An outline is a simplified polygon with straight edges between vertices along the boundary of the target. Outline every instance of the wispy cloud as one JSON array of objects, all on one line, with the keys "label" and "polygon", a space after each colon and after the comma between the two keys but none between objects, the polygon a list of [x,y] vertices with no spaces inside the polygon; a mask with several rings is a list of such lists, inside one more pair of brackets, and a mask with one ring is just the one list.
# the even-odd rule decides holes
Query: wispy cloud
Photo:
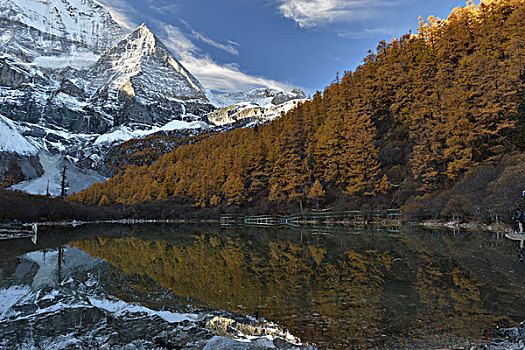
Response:
[{"label": "wispy cloud", "polygon": [[114,21],[118,23],[122,28],[126,30],[131,31],[137,28],[141,24],[136,22],[130,17],[136,12],[134,8],[124,1],[120,0],[98,0],[98,2],[106,8],[110,13]]},{"label": "wispy cloud", "polygon": [[388,35],[392,36],[392,33],[396,33],[402,29],[386,28],[367,28],[358,31],[354,31],[340,32],[337,35],[342,38],[355,39],[367,39],[375,36],[382,35]]},{"label": "wispy cloud", "polygon": [[175,54],[181,57],[189,56],[193,56],[199,53],[200,50],[193,42],[180,28],[164,22],[160,21],[154,21],[155,27],[157,30],[155,31],[157,36],[159,36],[166,46]]},{"label": "wispy cloud", "polygon": [[223,50],[233,55],[234,55],[238,56],[239,54],[238,49],[234,48],[231,41],[228,41],[228,45],[219,43],[195,31],[193,31],[193,35],[196,39],[201,41],[216,48]]},{"label": "wispy cloud", "polygon": [[373,17],[384,9],[398,4],[398,1],[374,0],[278,0],[280,13],[286,18],[290,19],[298,23],[300,27],[308,28],[335,22],[342,22],[361,21]]},{"label": "wispy cloud", "polygon": [[201,50],[191,39],[196,39],[218,48],[228,51],[238,52],[233,46],[240,46],[235,42],[231,42],[230,45],[223,45],[216,42],[193,30],[187,23],[183,22],[184,26],[191,31],[187,34],[180,28],[157,20],[154,27],[159,28],[159,35],[166,45],[177,57],[181,62],[193,75],[197,77],[203,86],[211,90],[222,92],[234,92],[255,89],[253,88],[267,87],[280,90],[289,90],[293,88],[290,84],[281,82],[250,74],[243,72],[239,66],[235,63],[225,64],[219,64]]},{"label": "wispy cloud", "polygon": [[[215,61],[200,48],[196,43],[201,42],[227,52],[238,57],[239,53],[237,47],[241,46],[236,42],[229,40],[224,44],[216,41],[196,31],[180,18],[181,27],[155,19],[146,17],[138,12],[124,0],[97,0],[109,10],[114,20],[122,27],[130,32],[138,27],[141,23],[146,22],[157,35],[180,61],[201,83],[206,89],[222,92],[234,92],[263,87],[267,87],[277,89],[288,90],[293,87],[289,84],[244,72],[236,63],[222,64]],[[157,7],[153,11],[165,10]]]},{"label": "wispy cloud", "polygon": [[173,4],[157,5],[152,3],[150,6],[151,9],[162,15],[167,14],[173,14],[178,12],[179,7],[177,4]]},{"label": "wispy cloud", "polygon": [[216,48],[223,50],[233,55],[238,56],[239,54],[238,50],[233,46],[241,46],[236,42],[227,40],[228,44],[223,44],[216,41],[200,33],[193,29],[191,25],[185,21],[181,19],[180,22],[190,31],[192,36],[196,39]]}]

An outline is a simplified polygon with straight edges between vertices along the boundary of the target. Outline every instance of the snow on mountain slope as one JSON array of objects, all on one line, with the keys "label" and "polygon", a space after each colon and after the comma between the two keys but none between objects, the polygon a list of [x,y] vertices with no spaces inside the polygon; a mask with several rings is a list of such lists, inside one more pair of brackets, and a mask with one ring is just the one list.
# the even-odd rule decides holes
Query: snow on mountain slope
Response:
[{"label": "snow on mountain slope", "polygon": [[9,188],[11,189],[21,191],[33,194],[46,195],[48,191],[51,196],[59,196],[61,192],[61,183],[63,166],[66,165],[66,177],[68,184],[68,194],[75,193],[87,188],[96,182],[103,182],[107,179],[93,170],[89,169],[81,169],[74,164],[65,160],[61,155],[55,155],[45,152],[39,153],[40,164],[42,165],[44,172],[40,177],[19,183]]},{"label": "snow on mountain slope", "polygon": [[141,128],[135,129],[129,126],[121,126],[110,132],[97,137],[93,144],[98,145],[120,143],[131,140],[145,137],[161,131],[168,131],[186,129],[207,129],[211,126],[202,121],[190,122],[174,120],[161,127],[154,127],[145,129]]},{"label": "snow on mountain slope", "polygon": [[185,115],[193,115],[195,120],[213,109],[205,95],[200,84],[175,58],[166,47],[145,24],[139,28],[108,50],[86,74],[84,78],[85,83],[84,87],[96,105],[114,116],[113,122],[114,126],[129,122],[135,122],[159,126],[175,119],[183,119]]},{"label": "snow on mountain slope", "polygon": [[13,153],[20,155],[33,155],[37,154],[39,150],[25,138],[23,137],[17,129],[14,123],[10,120],[1,115],[0,116],[0,152]]},{"label": "snow on mountain slope", "polygon": [[288,92],[262,88],[244,92],[216,95],[208,91],[211,101],[219,108],[206,116],[209,122],[217,126],[222,126],[234,123],[244,119],[253,119],[253,123],[247,125],[252,127],[252,124],[265,123],[274,119],[289,111],[302,101],[306,99],[305,93],[298,88]]},{"label": "snow on mountain slope", "polygon": [[214,94],[210,91],[207,91],[208,98],[218,108],[231,106],[236,104],[249,102],[261,106],[265,106],[270,104],[275,105],[279,105],[292,100],[305,99],[306,97],[303,91],[297,88],[289,92],[266,88],[259,88],[253,90],[233,93],[221,94]]},{"label": "snow on mountain slope", "polygon": [[37,57],[33,60],[32,65],[37,66],[42,68],[55,69],[59,69],[63,68],[70,67],[78,69],[84,69],[89,67],[95,63],[101,56],[90,52],[79,52],[72,50],[69,55],[61,56],[41,56]]},{"label": "snow on mountain slope", "polygon": [[88,74],[91,78],[87,88],[94,91],[107,86],[110,94],[118,94],[119,90],[124,89],[129,94],[134,94],[133,86],[124,86],[130,83],[130,78],[135,78],[131,84],[140,86],[154,92],[160,92],[181,99],[205,98],[201,85],[173,56],[147,26],[143,24],[135,31],[119,42],[101,57],[101,58]]},{"label": "snow on mountain slope", "polygon": [[280,91],[274,89],[262,88],[252,90],[234,93],[220,94],[213,94],[212,92],[208,92],[209,99],[217,108],[226,107],[240,103],[250,102],[255,103],[262,106],[269,104],[277,93]]},{"label": "snow on mountain slope", "polygon": [[118,24],[111,17],[108,11],[97,2],[92,0],[0,0],[0,28],[2,29],[0,37],[0,48],[4,51],[8,51],[25,56],[30,61],[39,56],[56,56],[65,55],[78,56],[82,53],[92,53],[99,54],[108,49],[125,34]]},{"label": "snow on mountain slope", "polygon": [[111,17],[108,11],[97,2],[92,0],[0,0],[0,113],[12,120],[38,124],[44,127],[66,128],[73,132],[103,132],[111,127],[104,117],[89,108],[81,90],[70,81],[77,81],[80,74],[76,69],[84,69],[94,64],[102,53],[124,37],[125,33]]},{"label": "snow on mountain slope", "polygon": [[[299,103],[305,101],[305,99],[295,99],[278,105],[268,104],[261,106],[255,103],[245,102],[236,104],[226,107],[220,108],[215,111],[208,114],[207,118],[209,122],[216,126],[222,126],[234,123],[244,119],[253,119],[256,124],[265,123],[274,119],[289,111]],[[250,126],[254,125],[248,124]]]},{"label": "snow on mountain slope", "polygon": [[124,38],[123,30],[112,20],[108,11],[94,0],[0,0],[0,103],[0,112],[10,119],[55,128],[64,128],[75,133],[105,133],[115,126],[136,123],[159,127],[173,120],[199,120],[214,108],[207,99],[200,84],[174,57],[153,33],[144,25]]}]

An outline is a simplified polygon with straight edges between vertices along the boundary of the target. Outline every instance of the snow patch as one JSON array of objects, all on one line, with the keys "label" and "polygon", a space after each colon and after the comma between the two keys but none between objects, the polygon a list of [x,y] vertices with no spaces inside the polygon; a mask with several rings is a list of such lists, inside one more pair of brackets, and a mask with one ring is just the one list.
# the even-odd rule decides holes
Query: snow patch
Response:
[{"label": "snow patch", "polygon": [[0,289],[0,320],[1,320],[8,316],[9,310],[32,291],[28,286],[12,286],[6,289]]},{"label": "snow patch", "polygon": [[194,314],[184,314],[165,311],[156,311],[140,305],[127,303],[123,301],[119,300],[98,299],[94,297],[88,297],[91,304],[95,307],[105,310],[118,316],[124,316],[128,314],[138,313],[145,314],[149,316],[157,316],[170,323],[180,323],[186,321],[196,322],[202,320],[201,316]]},{"label": "snow patch", "polygon": [[187,129],[205,129],[209,127],[210,126],[206,123],[201,121],[189,122],[174,120],[159,128],[159,130],[166,131],[178,130]]},{"label": "snow patch", "polygon": [[161,127],[153,127],[146,129],[136,129],[134,130],[127,126],[121,126],[109,133],[104,134],[96,138],[94,145],[108,144],[112,144],[116,142],[123,142],[138,138],[142,138],[160,131],[169,131],[187,129],[204,129],[210,126],[204,122],[199,121],[193,122],[189,122],[177,120],[174,120]]},{"label": "snow patch", "polygon": [[[60,185],[61,181],[61,173],[63,169],[64,162],[62,157],[58,155],[52,155],[46,152],[41,152],[39,155],[40,162],[44,170],[44,174],[38,178],[22,182],[10,187],[10,189],[22,191],[31,194],[42,195],[46,195],[48,190],[51,196],[59,196],[61,191]],[[78,192],[89,187],[96,182],[104,182],[106,178],[92,170],[79,171],[74,165],[68,165],[66,172],[66,177],[69,184],[68,194]]]},{"label": "snow patch", "polygon": [[277,349],[273,342],[273,338],[264,336],[262,337],[254,337],[251,339],[242,339],[244,338],[235,339],[219,336],[215,336],[209,341],[208,341],[203,350],[227,350],[225,349],[234,350],[263,349]]},{"label": "snow patch", "polygon": [[17,129],[16,125],[10,120],[0,115],[0,152],[14,153],[21,155],[35,155],[39,152],[38,148],[31,144],[26,138],[21,135]]},{"label": "snow patch", "polygon": [[101,57],[93,53],[87,52],[82,53],[78,53],[71,56],[44,56],[36,57],[31,64],[39,67],[46,68],[60,69],[64,68],[69,67],[80,69],[86,68],[94,64]]}]

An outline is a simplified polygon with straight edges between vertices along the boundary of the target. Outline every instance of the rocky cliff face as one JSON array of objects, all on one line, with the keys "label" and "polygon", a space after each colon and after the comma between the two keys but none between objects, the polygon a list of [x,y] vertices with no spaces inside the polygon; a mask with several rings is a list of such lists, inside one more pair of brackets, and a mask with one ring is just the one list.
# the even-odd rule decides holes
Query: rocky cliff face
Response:
[{"label": "rocky cliff face", "polygon": [[305,93],[301,90],[297,88],[289,92],[280,92],[275,95],[272,99],[271,103],[274,105],[280,105],[289,101],[303,99],[307,98],[306,97]]}]

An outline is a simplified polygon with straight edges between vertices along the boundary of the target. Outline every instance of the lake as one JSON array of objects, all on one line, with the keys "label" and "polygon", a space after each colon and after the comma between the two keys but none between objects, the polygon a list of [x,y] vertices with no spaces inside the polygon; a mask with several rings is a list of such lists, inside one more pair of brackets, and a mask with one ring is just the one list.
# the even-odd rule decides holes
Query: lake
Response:
[{"label": "lake", "polygon": [[479,343],[489,338],[498,328],[514,326],[525,319],[525,264],[519,262],[516,244],[494,233],[438,231],[404,226],[401,230],[277,228],[235,226],[143,224],[139,225],[85,225],[77,227],[42,227],[37,246],[28,239],[0,242],[0,348],[115,349],[150,349],[154,348],[195,349],[389,349],[456,347]]}]

